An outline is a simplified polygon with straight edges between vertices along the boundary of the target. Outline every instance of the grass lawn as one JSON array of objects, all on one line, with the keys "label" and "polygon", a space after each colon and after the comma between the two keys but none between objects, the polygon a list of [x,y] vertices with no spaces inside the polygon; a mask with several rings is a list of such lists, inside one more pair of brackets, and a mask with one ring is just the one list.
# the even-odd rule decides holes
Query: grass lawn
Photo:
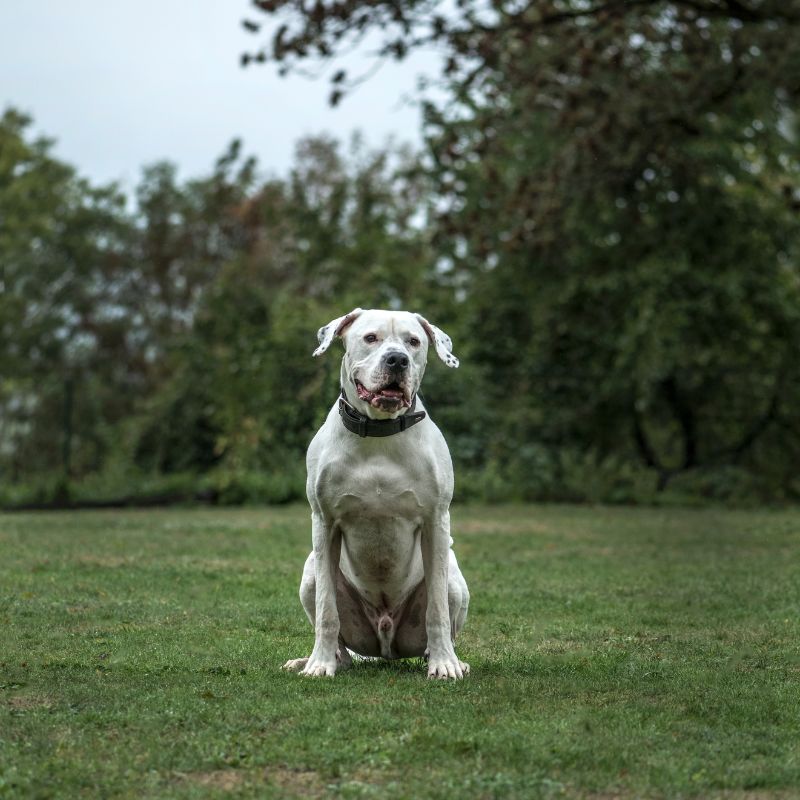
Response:
[{"label": "grass lawn", "polygon": [[521,506],[454,510],[455,547],[472,595],[470,615],[458,649],[473,671],[464,682],[429,682],[420,661],[362,663],[332,679],[305,678],[279,670],[284,660],[309,654],[313,636],[296,596],[301,568],[310,545],[309,516],[305,508],[55,513],[0,515],[0,798],[190,798],[194,797],[593,798],[675,797],[800,798],[800,511],[745,512]]}]

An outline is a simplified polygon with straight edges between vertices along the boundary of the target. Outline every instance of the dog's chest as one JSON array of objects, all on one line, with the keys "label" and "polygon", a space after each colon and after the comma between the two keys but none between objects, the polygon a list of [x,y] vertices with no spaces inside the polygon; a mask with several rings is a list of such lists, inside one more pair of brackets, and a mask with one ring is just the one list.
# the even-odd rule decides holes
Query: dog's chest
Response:
[{"label": "dog's chest", "polygon": [[424,500],[418,466],[414,464],[404,465],[379,453],[369,458],[353,459],[341,458],[327,464],[317,485],[317,496],[331,517],[339,519],[404,519],[410,522],[421,520]]},{"label": "dog's chest", "polygon": [[418,534],[423,520],[421,499],[416,487],[417,476],[410,470],[388,459],[378,456],[354,462],[340,461],[327,469],[322,482],[322,502],[342,533],[342,567],[348,579],[360,588],[381,586],[388,589],[390,595],[405,590],[409,581],[421,579],[421,565]]}]

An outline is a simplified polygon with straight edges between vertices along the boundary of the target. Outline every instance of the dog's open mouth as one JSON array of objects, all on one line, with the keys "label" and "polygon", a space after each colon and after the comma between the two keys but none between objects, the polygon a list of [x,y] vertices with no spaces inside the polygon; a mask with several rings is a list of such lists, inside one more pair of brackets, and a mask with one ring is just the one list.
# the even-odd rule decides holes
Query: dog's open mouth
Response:
[{"label": "dog's open mouth", "polygon": [[372,406],[384,410],[396,410],[403,406],[410,407],[411,402],[405,391],[398,382],[394,381],[374,391],[368,390],[363,384],[356,380],[355,385],[358,397],[368,403]]}]

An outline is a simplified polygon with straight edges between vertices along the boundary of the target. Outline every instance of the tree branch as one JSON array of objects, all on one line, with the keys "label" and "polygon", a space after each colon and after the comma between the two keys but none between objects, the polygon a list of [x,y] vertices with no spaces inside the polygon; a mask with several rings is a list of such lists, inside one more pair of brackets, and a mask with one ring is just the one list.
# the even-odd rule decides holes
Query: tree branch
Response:
[{"label": "tree branch", "polygon": [[776,418],[779,405],[781,384],[780,380],[776,382],[776,387],[766,411],[762,417],[756,421],[737,444],[731,448],[730,453],[731,459],[736,462],[751,448],[756,441],[766,430]]},{"label": "tree branch", "polygon": [[689,469],[697,464],[697,440],[696,421],[694,413],[679,390],[677,381],[673,375],[662,382],[662,388],[666,400],[672,409],[681,427],[683,438],[683,454],[682,469]]},{"label": "tree branch", "polygon": [[[737,0],[725,0],[721,3],[712,1],[707,3],[702,0],[671,0],[672,5],[690,9],[701,15],[734,19],[744,23],[756,23],[777,20],[788,22],[800,22],[800,13],[792,13],[779,8],[773,8],[768,11],[762,11],[752,8]],[[625,12],[634,8],[665,5],[665,0],[609,0],[592,7],[555,13],[544,16],[539,21],[531,22],[524,19],[527,9],[512,16],[514,22],[528,28],[536,28],[553,25],[577,19],[597,16],[609,12]]]},{"label": "tree branch", "polygon": [[637,448],[642,459],[646,466],[663,471],[663,467],[660,462],[646,434],[641,416],[634,403],[633,410],[633,430],[634,438]]}]

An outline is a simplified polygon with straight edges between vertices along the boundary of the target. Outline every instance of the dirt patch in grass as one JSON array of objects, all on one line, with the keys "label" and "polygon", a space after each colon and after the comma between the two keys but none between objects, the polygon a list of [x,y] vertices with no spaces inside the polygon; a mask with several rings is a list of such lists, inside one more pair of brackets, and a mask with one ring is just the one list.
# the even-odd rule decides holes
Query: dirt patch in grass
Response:
[{"label": "dirt patch in grass", "polygon": [[[782,789],[754,789],[752,790],[723,790],[710,793],[703,792],[696,795],[688,795],[696,800],[792,800],[797,797],[796,792]],[[627,788],[605,792],[596,792],[586,793],[571,789],[575,794],[567,793],[570,798],[585,800],[645,800],[649,798],[661,797],[661,793],[647,794]]]},{"label": "dirt patch in grass", "polygon": [[197,785],[219,789],[223,791],[232,791],[242,785],[246,779],[246,774],[244,771],[231,769],[221,769],[223,770],[201,771],[186,773],[176,773],[176,777],[185,782]]},{"label": "dirt patch in grass", "polygon": [[581,797],[581,800],[630,800],[633,798],[638,798],[638,800],[642,800],[648,796],[629,791],[625,792],[621,791],[583,793],[573,789],[574,794],[569,795],[577,800]]},{"label": "dirt patch in grass", "polygon": [[225,792],[232,792],[245,785],[267,785],[280,788],[286,792],[287,796],[320,797],[325,794],[325,785],[314,770],[297,770],[281,767],[273,767],[265,770],[225,769],[174,773],[176,778],[183,782],[215,789]]},{"label": "dirt patch in grass", "polygon": [[325,792],[325,786],[317,773],[311,770],[294,770],[286,768],[277,767],[268,769],[262,773],[263,781],[299,795],[306,797],[315,797],[322,796]]},{"label": "dirt patch in grass", "polygon": [[113,568],[118,568],[133,565],[138,560],[130,556],[104,555],[83,555],[75,558],[75,563],[80,566],[90,567]]},{"label": "dirt patch in grass", "polygon": [[797,797],[796,790],[776,789],[754,789],[750,790],[725,790],[706,795],[713,800],[790,800]]},{"label": "dirt patch in grass", "polygon": [[512,533],[523,533],[527,534],[536,533],[553,533],[552,526],[542,523],[528,520],[520,522],[508,521],[472,519],[455,519],[452,524],[454,534],[462,533],[475,534],[492,533],[499,534]]},{"label": "dirt patch in grass", "polygon": [[165,562],[176,566],[187,567],[198,570],[217,572],[223,572],[230,571],[251,574],[255,572],[253,561],[239,558],[229,558],[209,557],[205,558],[193,556],[185,557],[186,556],[176,559],[170,559]]},{"label": "dirt patch in grass", "polygon": [[41,695],[22,695],[8,698],[6,702],[9,708],[16,711],[25,711],[46,708],[50,708],[52,704],[48,697]]}]

